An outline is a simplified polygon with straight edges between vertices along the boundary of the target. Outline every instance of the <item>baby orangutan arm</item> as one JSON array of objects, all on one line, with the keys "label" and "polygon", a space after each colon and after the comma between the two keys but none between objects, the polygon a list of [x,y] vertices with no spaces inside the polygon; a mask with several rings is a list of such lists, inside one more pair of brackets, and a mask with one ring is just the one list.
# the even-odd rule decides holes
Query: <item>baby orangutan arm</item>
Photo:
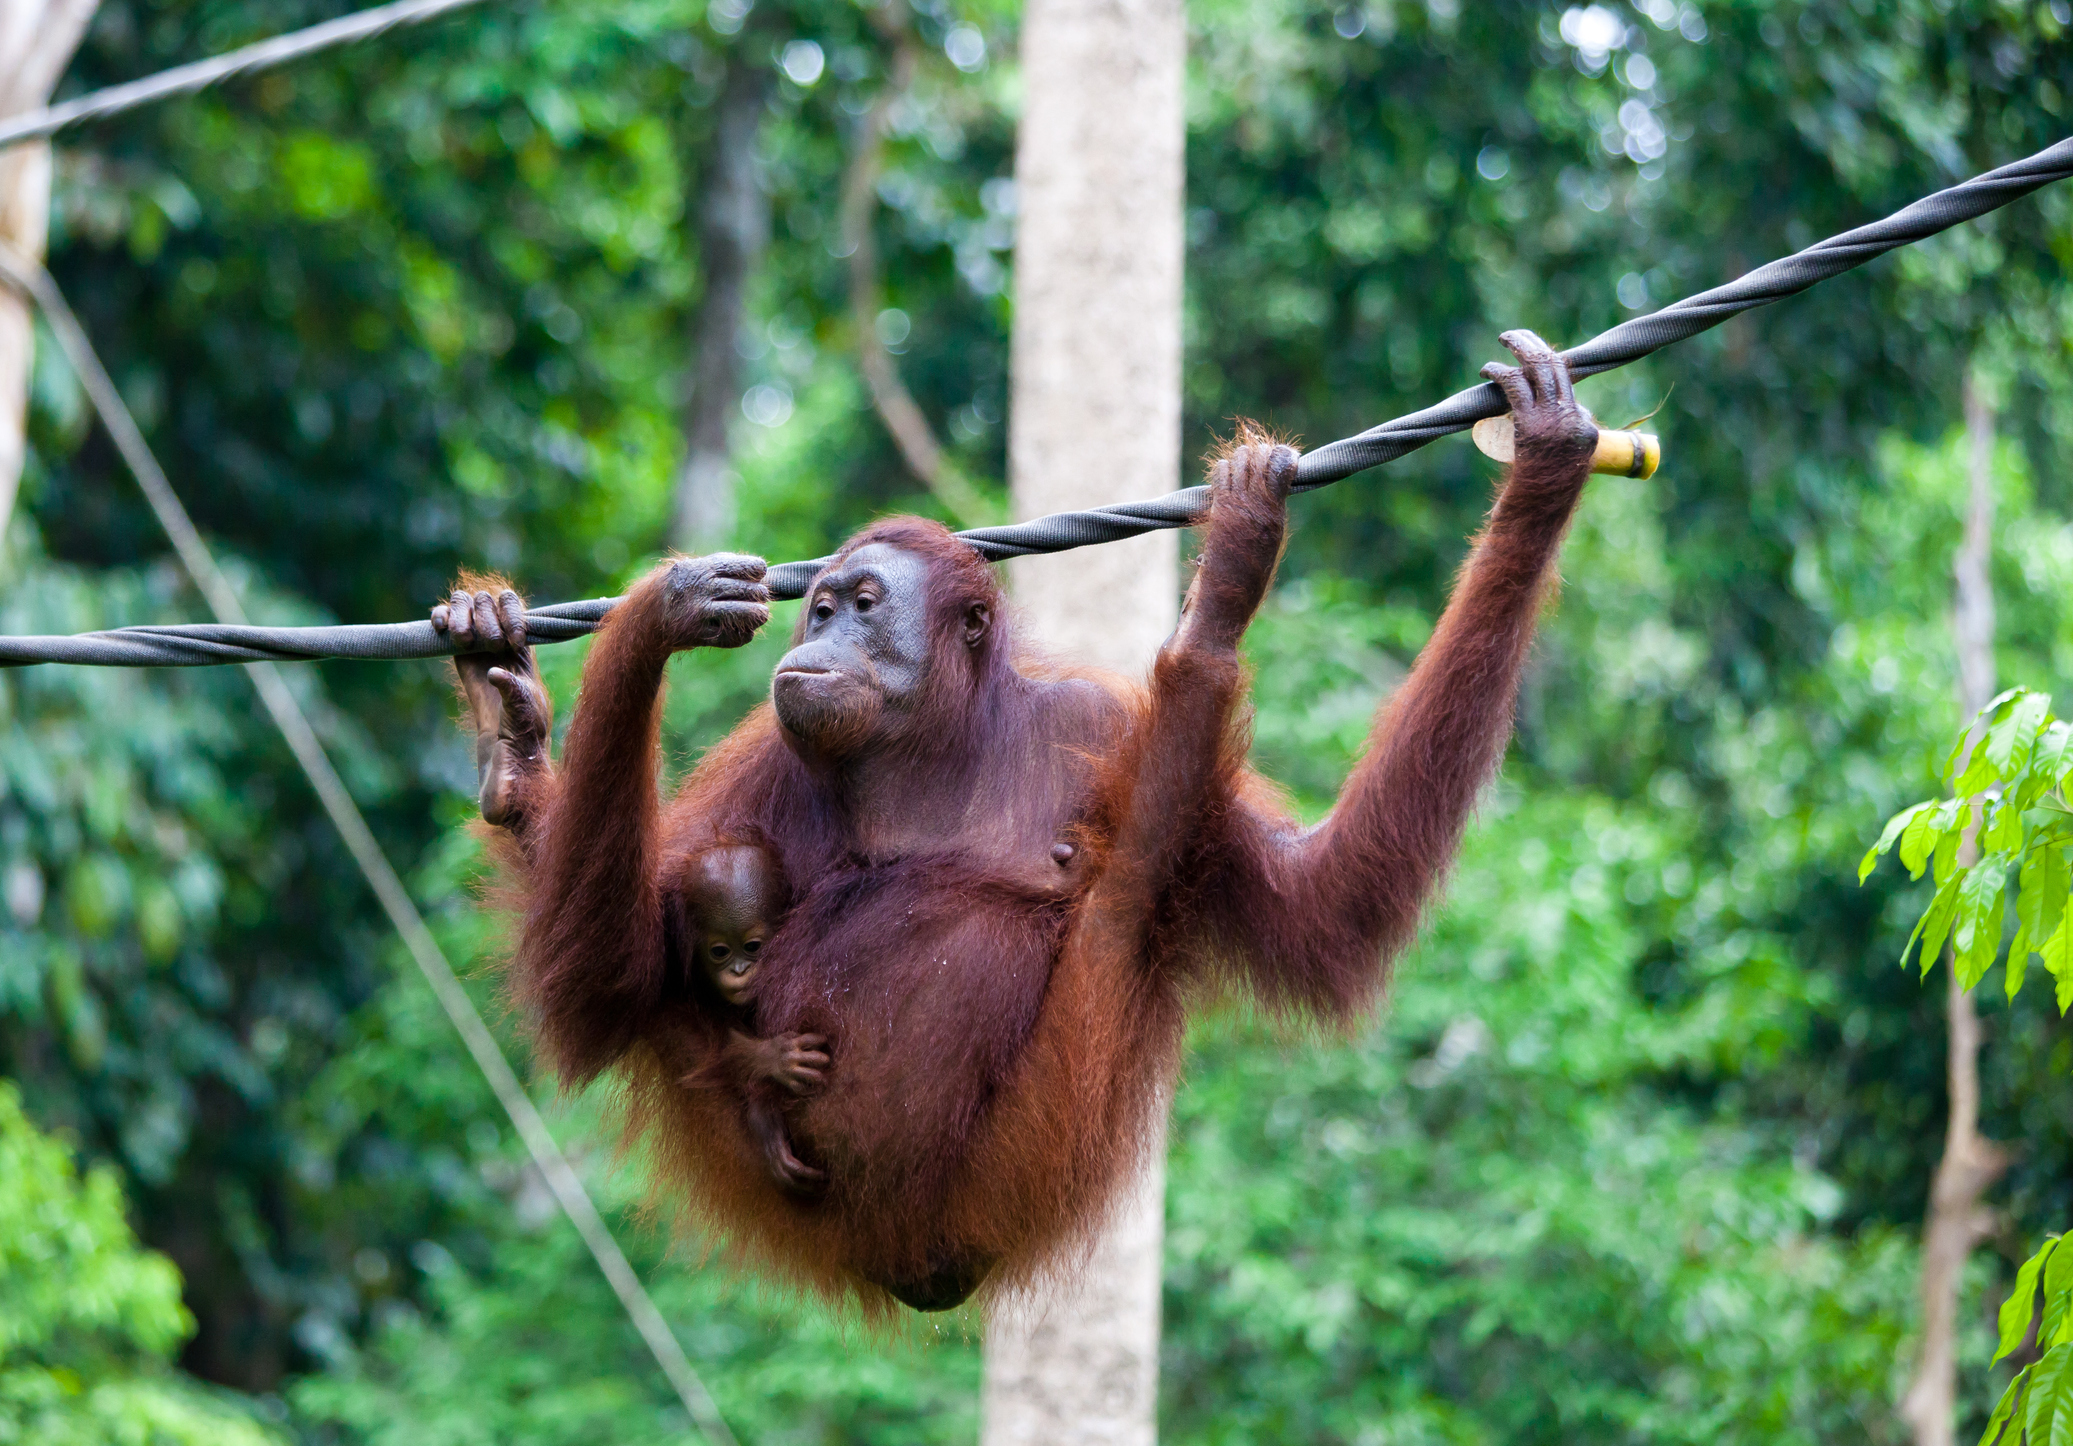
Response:
[{"label": "baby orangutan arm", "polygon": [[820,1087],[830,1060],[824,1035],[793,1033],[763,1039],[732,1030],[714,1069],[699,1069],[684,1077],[683,1084],[691,1089],[728,1088],[743,1100],[743,1124],[760,1152],[773,1181],[794,1194],[811,1195],[825,1185],[825,1172],[801,1160],[793,1151],[776,1089],[800,1096]]},{"label": "baby orangutan arm", "polygon": [[831,1060],[825,1051],[826,1037],[818,1034],[791,1033],[765,1038],[756,1038],[731,1030],[726,1050],[732,1072],[745,1083],[768,1082],[798,1097],[822,1086]]},{"label": "baby orangutan arm", "polygon": [[826,1183],[826,1172],[799,1159],[792,1148],[783,1116],[776,1100],[766,1091],[757,1091],[750,1096],[744,1108],[744,1123],[763,1155],[771,1177],[780,1187],[794,1194],[809,1195],[817,1193]]},{"label": "baby orangutan arm", "polygon": [[546,812],[555,782],[549,754],[553,710],[526,640],[523,599],[499,578],[465,575],[448,602],[433,608],[430,621],[455,644],[454,666],[476,746],[480,811],[485,821],[506,830],[516,842],[522,859],[530,865],[536,840],[535,822]]}]

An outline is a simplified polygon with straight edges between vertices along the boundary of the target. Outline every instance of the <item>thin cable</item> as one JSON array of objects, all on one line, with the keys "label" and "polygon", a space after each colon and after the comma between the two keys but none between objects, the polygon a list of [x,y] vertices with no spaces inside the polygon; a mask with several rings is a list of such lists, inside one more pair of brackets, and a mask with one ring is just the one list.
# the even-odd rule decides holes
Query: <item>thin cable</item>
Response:
[{"label": "thin cable", "polygon": [[[566,1216],[576,1229],[701,1434],[719,1446],[739,1446],[668,1324],[657,1309],[426,925],[407,890],[381,850],[279,670],[271,660],[244,663],[264,704],[380,903],[522,1139]],[[63,295],[45,270],[0,246],[0,278],[29,295],[36,303],[194,583],[223,625],[245,626],[241,604],[189,517]]]},{"label": "thin cable", "polygon": [[[2019,199],[2042,186],[2073,175],[2073,138],[1920,200],[1881,220],[1821,242],[1649,315],[1629,320],[1564,353],[1574,376],[1585,377],[1620,367],[1750,310],[1792,296],[1903,245],[1922,240]],[[0,636],[0,667],[49,662],[118,666],[192,666],[260,660],[298,661],[330,658],[397,660],[450,656],[450,640],[427,621],[289,629],[220,624],[140,626],[69,636]],[[957,533],[989,560],[1052,553],[1193,525],[1208,506],[1208,488],[1195,485],[1155,498]],[[1307,453],[1299,461],[1296,491],[1309,491],[1390,461],[1507,409],[1499,388],[1484,382],[1417,412]],[[526,615],[529,641],[556,643],[591,633],[619,599],[604,598],[532,608]],[[799,598],[828,558],[773,565],[767,579],[773,599]]]},{"label": "thin cable", "polygon": [[193,93],[234,78],[259,73],[347,44],[378,36],[395,28],[418,24],[479,3],[483,0],[400,0],[394,3],[339,18],[253,44],[214,58],[195,62],[0,121],[0,147],[48,137],[73,126],[118,115],[167,98]]},{"label": "thin cable", "polygon": [[[1728,283],[1625,322],[1564,353],[1573,377],[1582,378],[1612,370],[1721,324],[1736,315],[1789,297],[1906,244],[1917,242],[2011,203],[2047,184],[2073,175],[2073,139],[2066,139],[2028,158],[2005,165],[1915,202],[1888,217],[1834,237],[1760,267]],[[1507,409],[1497,386],[1483,382],[1430,407],[1306,454],[1300,461],[1295,491],[1309,490],[1386,462]]]}]

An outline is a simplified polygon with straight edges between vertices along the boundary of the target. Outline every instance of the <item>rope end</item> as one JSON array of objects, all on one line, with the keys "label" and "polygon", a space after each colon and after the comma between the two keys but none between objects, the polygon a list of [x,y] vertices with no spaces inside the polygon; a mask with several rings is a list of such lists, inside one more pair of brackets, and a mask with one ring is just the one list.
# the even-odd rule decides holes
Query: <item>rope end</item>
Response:
[{"label": "rope end", "polygon": [[[1656,435],[1631,430],[1600,429],[1589,469],[1594,473],[1645,479],[1654,476],[1661,459],[1660,439]],[[1514,428],[1511,417],[1507,415],[1482,419],[1470,431],[1477,448],[1495,461],[1509,465],[1515,458]]]}]

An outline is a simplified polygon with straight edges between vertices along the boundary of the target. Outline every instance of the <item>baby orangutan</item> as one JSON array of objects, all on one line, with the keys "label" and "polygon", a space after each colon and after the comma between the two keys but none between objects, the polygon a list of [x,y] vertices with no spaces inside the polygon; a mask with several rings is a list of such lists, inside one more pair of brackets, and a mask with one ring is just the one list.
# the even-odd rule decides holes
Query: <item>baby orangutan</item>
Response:
[{"label": "baby orangutan", "polygon": [[821,1085],[830,1062],[824,1035],[795,1032],[762,1039],[753,1033],[754,986],[760,952],[785,912],[785,887],[769,852],[759,847],[722,843],[691,856],[684,870],[682,888],[687,936],[695,963],[719,996],[728,1037],[718,1055],[682,1078],[686,1088],[732,1090],[743,1098],[743,1123],[762,1152],[772,1178],[783,1188],[802,1195],[816,1192],[825,1182],[825,1173],[799,1159],[792,1149],[776,1090],[802,1096]]}]

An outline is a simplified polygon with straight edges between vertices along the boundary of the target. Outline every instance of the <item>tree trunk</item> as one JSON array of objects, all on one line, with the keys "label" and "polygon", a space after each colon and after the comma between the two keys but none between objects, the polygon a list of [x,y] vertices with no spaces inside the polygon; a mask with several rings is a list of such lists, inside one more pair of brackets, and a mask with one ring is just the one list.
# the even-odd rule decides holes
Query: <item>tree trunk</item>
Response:
[{"label": "tree trunk", "polygon": [[[1018,205],[1009,461],[1013,511],[1023,518],[1164,492],[1176,485],[1180,467],[1184,24],[1179,0],[1029,0],[1022,29],[1024,108],[1016,152]],[[1163,1230],[1163,1159],[1154,1158],[1079,1272],[996,1316],[986,1336],[982,1446],[1147,1446],[1154,1440]],[[1026,625],[1041,644],[1094,664],[1141,673],[1178,616],[1178,547],[1174,533],[1011,564],[1011,579]]]},{"label": "tree trunk", "polygon": [[[95,12],[99,0],[0,0],[0,117],[43,106],[47,102]],[[32,315],[27,300],[10,288],[0,288],[0,535],[4,535],[15,502],[26,454],[26,413],[33,344]],[[0,242],[22,257],[40,262],[46,253],[53,152],[47,142],[29,142],[0,151]]]},{"label": "tree trunk", "polygon": [[[1955,961],[1946,953],[1949,1112],[1945,1148],[1932,1188],[1924,1236],[1922,1270],[1922,1340],[1916,1373],[1900,1408],[1918,1446],[1953,1446],[1958,1295],[1966,1258],[1993,1227],[1993,1212],[1981,1204],[1983,1194],[2007,1167],[2006,1153],[1978,1133],[1980,1027],[1969,991],[1961,987]],[[1994,606],[1990,574],[1993,523],[1992,458],[1995,436],[1994,415],[1975,374],[1965,384],[1964,407],[1970,451],[1970,500],[1964,537],[1954,562],[1954,622],[1961,706],[1970,718],[1995,695]],[[1977,863],[1976,819],[1960,843],[1960,863]]]},{"label": "tree trunk", "polygon": [[1088,1256],[1069,1277],[998,1310],[986,1327],[981,1446],[1151,1446],[1155,1441],[1163,1250],[1164,1160],[1155,1154]]},{"label": "tree trunk", "polygon": [[743,44],[729,52],[698,222],[703,295],[691,332],[691,381],[685,416],[685,457],[677,483],[671,541],[677,548],[694,553],[723,549],[731,543],[736,514],[730,439],[741,396],[739,341],[746,311],[748,288],[770,235],[770,204],[756,161],[756,148],[767,96],[767,67],[754,64]]}]

